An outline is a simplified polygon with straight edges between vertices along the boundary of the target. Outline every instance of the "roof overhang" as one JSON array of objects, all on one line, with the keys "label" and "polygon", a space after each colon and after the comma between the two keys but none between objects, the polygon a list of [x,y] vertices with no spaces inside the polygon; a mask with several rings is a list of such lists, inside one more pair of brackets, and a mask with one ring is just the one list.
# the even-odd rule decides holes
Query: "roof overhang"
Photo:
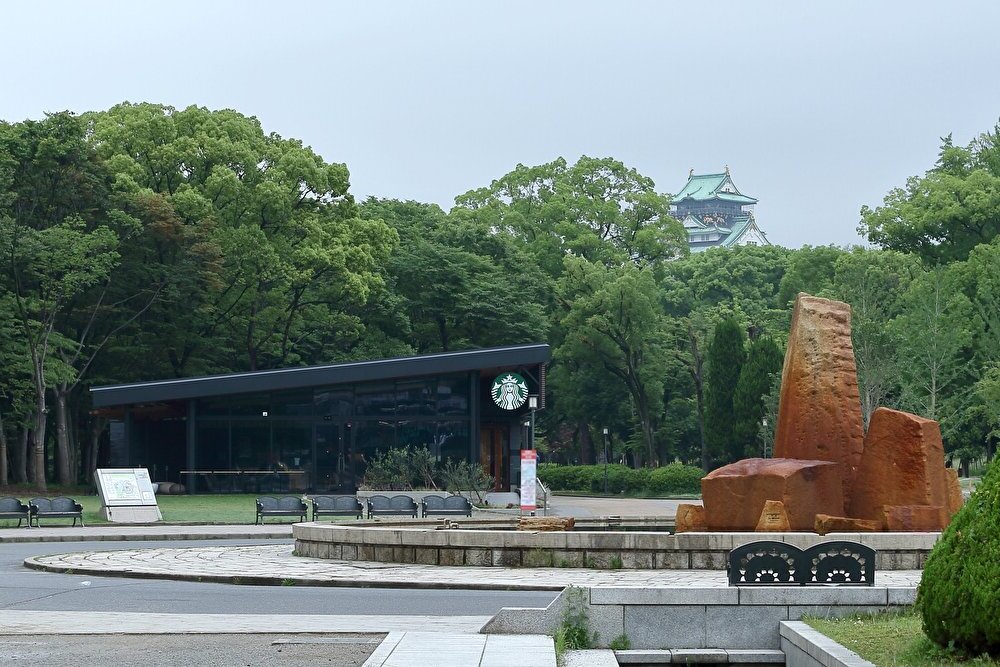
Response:
[{"label": "roof overhang", "polygon": [[429,375],[466,372],[483,369],[530,366],[547,363],[552,357],[548,343],[532,344],[337,364],[156,381],[95,387],[91,388],[94,408],[267,391],[286,390],[367,381],[373,381]]}]

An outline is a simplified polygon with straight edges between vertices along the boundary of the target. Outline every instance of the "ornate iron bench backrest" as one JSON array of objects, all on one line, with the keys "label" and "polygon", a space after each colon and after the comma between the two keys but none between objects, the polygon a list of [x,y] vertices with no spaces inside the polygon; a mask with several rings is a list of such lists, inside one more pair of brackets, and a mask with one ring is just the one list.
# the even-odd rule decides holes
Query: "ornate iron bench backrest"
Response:
[{"label": "ornate iron bench backrest", "polygon": [[267,496],[257,498],[257,503],[260,510],[267,511],[274,510],[278,509],[278,501],[276,498]]},{"label": "ornate iron bench backrest", "polygon": [[50,512],[54,511],[52,501],[51,499],[42,497],[34,498],[29,500],[29,506],[33,507],[38,512]]},{"label": "ornate iron bench backrest", "polygon": [[845,541],[833,541],[821,543],[804,550],[789,544],[773,541],[760,541],[743,545],[732,550],[729,555],[728,572],[730,585],[822,585],[827,584],[869,586],[874,585],[876,551],[862,544]]},{"label": "ornate iron bench backrest", "polygon": [[21,513],[25,512],[29,509],[16,498],[10,497],[0,498],[0,512],[10,512]]},{"label": "ornate iron bench backrest", "polygon": [[277,503],[278,509],[286,511],[305,511],[306,507],[304,502],[299,497],[291,496],[286,496],[278,499]]},{"label": "ornate iron bench backrest", "polygon": [[391,508],[389,498],[383,495],[374,495],[369,497],[368,501],[371,508],[378,510]]},{"label": "ornate iron bench backrest", "polygon": [[360,511],[361,505],[357,498],[353,496],[341,495],[339,496],[332,497],[332,506],[324,509],[329,509],[349,511]]},{"label": "ornate iron bench backrest", "polygon": [[389,499],[390,508],[396,510],[416,510],[416,504],[410,496],[400,494],[394,496]]},{"label": "ornate iron bench backrest", "polygon": [[56,512],[64,512],[69,513],[79,511],[80,507],[76,501],[68,497],[56,497],[51,500],[51,511]]},{"label": "ornate iron bench backrest", "polygon": [[462,510],[467,511],[471,509],[471,504],[469,500],[462,496],[455,495],[445,498],[443,502],[445,509]]},{"label": "ornate iron bench backrest", "polygon": [[441,496],[430,495],[423,498],[423,502],[425,509],[429,509],[433,510],[444,509],[446,505],[446,499]]}]

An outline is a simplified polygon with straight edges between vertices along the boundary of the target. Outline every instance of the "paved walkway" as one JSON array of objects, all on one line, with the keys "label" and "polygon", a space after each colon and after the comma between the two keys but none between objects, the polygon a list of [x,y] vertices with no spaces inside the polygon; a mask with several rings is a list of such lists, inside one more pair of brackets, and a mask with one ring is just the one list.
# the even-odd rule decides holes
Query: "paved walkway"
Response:
[{"label": "paved walkway", "polygon": [[551,498],[548,514],[552,515],[582,517],[605,516],[661,516],[675,518],[678,504],[701,504],[701,499],[654,499],[632,498],[565,496],[555,495]]},{"label": "paved walkway", "polygon": [[[402,588],[453,588],[499,590],[559,590],[569,585],[584,586],[716,588],[728,586],[726,572],[714,570],[604,570],[569,568],[513,568],[427,565],[328,560],[293,556],[293,545],[265,544],[240,547],[162,548],[69,553],[28,558],[24,564],[38,569],[79,574],[161,578],[251,584],[383,587]],[[916,587],[921,571],[881,571],[876,573],[876,586]]]},{"label": "paved walkway", "polygon": [[272,539],[291,538],[291,523],[284,524],[246,525],[167,525],[160,524],[136,526],[109,524],[83,527],[57,526],[34,528],[0,528],[0,543],[50,542],[97,541],[164,541],[218,539]]},{"label": "paved walkway", "polygon": [[429,665],[438,667],[556,667],[556,656],[552,638],[544,635],[485,635],[449,634],[438,632],[391,632],[365,663],[363,667],[425,667]]}]

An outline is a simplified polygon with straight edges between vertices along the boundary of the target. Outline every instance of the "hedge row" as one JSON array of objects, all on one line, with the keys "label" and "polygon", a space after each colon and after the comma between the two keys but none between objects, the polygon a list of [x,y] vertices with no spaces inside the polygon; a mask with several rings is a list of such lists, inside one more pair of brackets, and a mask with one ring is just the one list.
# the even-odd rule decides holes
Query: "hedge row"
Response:
[{"label": "hedge row", "polygon": [[[651,495],[700,494],[702,473],[701,468],[672,463],[663,467],[634,469],[620,464],[607,465],[607,489],[610,494],[644,494]],[[553,491],[593,492],[599,493],[605,490],[605,465],[566,465],[543,463],[538,465],[537,474],[544,485]]]}]

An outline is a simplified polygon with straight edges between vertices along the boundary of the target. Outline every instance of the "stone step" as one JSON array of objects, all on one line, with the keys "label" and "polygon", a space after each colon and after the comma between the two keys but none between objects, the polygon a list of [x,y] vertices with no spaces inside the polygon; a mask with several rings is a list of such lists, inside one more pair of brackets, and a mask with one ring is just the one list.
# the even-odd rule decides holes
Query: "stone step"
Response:
[{"label": "stone step", "polygon": [[689,649],[655,650],[635,649],[633,650],[620,650],[614,652],[619,665],[642,665],[646,667],[657,667],[661,665],[680,664],[719,664],[755,666],[766,665],[785,665],[785,655],[781,650],[771,649],[753,649],[747,650],[725,649]]}]

